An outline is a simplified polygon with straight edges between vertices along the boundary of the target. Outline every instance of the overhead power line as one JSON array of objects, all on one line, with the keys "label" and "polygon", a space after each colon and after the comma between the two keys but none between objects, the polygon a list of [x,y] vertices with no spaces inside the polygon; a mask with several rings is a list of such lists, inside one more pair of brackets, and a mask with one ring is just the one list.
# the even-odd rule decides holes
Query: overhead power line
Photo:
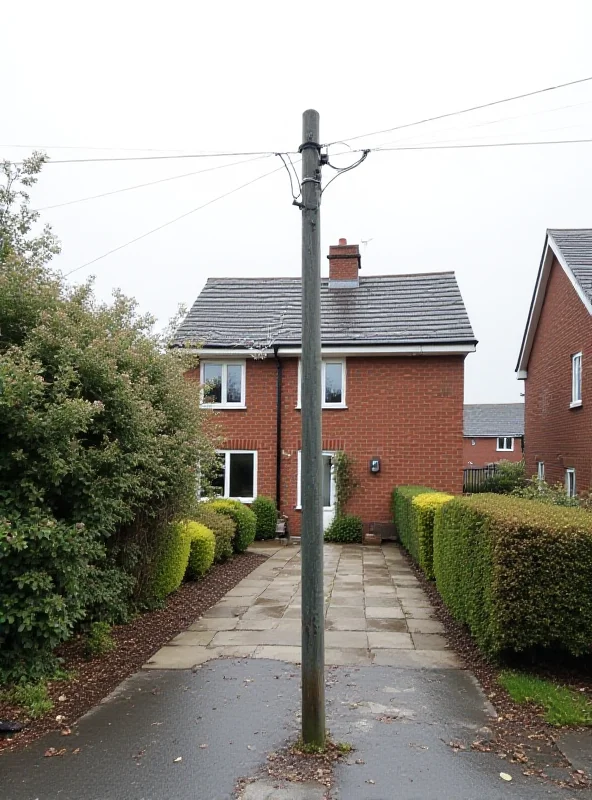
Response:
[{"label": "overhead power line", "polygon": [[468,108],[438,115],[376,131],[334,141],[324,146],[329,146],[339,143],[344,143],[367,137],[384,134],[410,127],[420,125],[455,116],[469,113],[475,111],[509,102],[530,97],[552,91],[587,82],[592,81],[592,76],[552,86],[506,98],[478,105]]},{"label": "overhead power line", "polygon": [[377,147],[369,152],[401,151],[420,150],[466,149],[479,148],[511,147],[528,146],[553,145],[588,143],[592,142],[592,138],[585,138],[583,139],[574,139],[539,141],[516,142],[506,142],[471,144],[463,144],[425,145],[390,147]]},{"label": "overhead power line", "polygon": [[[127,157],[106,157],[96,158],[48,160],[45,165],[86,163],[128,162],[179,159],[211,158],[222,157],[257,156],[273,156],[277,151],[255,151],[253,152],[223,152],[201,153],[188,153],[176,155],[133,156]],[[17,164],[23,163],[21,162],[14,162]]]},{"label": "overhead power line", "polygon": [[267,177],[284,169],[283,164],[282,166],[261,175],[223,194],[216,197],[197,207],[138,236],[67,272],[63,275],[66,277],[107,257],[112,254],[121,250],[139,241],[156,232],[165,228],[205,208],[210,205],[231,195]]},{"label": "overhead power line", "polygon": [[99,151],[139,152],[182,153],[189,152],[193,148],[140,148],[118,147],[79,146],[57,145],[23,144],[0,144],[0,147],[26,149],[57,150],[76,150]]},{"label": "overhead power line", "polygon": [[207,168],[200,170],[164,178],[157,180],[122,188],[57,204],[46,206],[35,210],[42,211],[58,208],[88,201],[151,186],[192,176],[256,161],[268,156],[256,156],[256,157]]}]

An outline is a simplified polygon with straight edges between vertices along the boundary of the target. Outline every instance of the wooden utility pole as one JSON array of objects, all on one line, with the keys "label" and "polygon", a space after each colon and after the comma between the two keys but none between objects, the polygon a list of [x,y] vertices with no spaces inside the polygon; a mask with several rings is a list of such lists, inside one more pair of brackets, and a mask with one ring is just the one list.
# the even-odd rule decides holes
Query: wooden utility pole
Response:
[{"label": "wooden utility pole", "polygon": [[302,584],[302,736],[304,743],[324,746],[325,742],[323,546],[322,465],[321,397],[320,232],[321,158],[319,139],[319,113],[314,110],[306,110],[303,115],[302,172],[302,326],[301,412],[302,428],[301,477],[302,527],[301,532]]}]

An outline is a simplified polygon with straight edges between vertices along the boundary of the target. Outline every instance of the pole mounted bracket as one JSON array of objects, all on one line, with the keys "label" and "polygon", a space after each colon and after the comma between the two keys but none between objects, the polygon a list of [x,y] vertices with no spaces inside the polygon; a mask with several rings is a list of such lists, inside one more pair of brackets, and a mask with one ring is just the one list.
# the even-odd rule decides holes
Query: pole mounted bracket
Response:
[{"label": "pole mounted bracket", "polygon": [[315,142],[309,141],[310,142],[305,142],[299,146],[298,151],[300,153],[301,153],[306,149],[315,149],[320,152],[321,146],[321,145]]}]

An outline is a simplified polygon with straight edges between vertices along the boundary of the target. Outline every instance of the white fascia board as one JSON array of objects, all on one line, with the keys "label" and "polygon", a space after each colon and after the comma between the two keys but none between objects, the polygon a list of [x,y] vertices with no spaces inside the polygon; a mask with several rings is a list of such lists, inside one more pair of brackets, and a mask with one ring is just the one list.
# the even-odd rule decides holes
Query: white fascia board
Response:
[{"label": "white fascia board", "polygon": [[[339,356],[344,357],[394,355],[436,355],[467,354],[476,350],[476,346],[472,344],[444,344],[440,345],[395,345],[355,346],[326,346],[322,348],[322,356]],[[300,356],[302,351],[300,347],[279,348],[278,355],[283,356]]]},{"label": "white fascia board", "polygon": [[524,337],[517,366],[517,380],[523,380],[527,379],[527,367],[543,305],[547,286],[549,279],[554,258],[556,258],[588,312],[592,316],[592,304],[585,294],[575,276],[565,260],[560,249],[551,234],[547,234],[547,240],[538,274]]},{"label": "white fascia board", "polygon": [[[467,354],[476,351],[476,346],[472,344],[435,344],[433,345],[395,345],[355,346],[327,346],[322,348],[322,355],[327,357],[338,356],[343,357],[393,355],[436,355]],[[262,350],[211,348],[186,348],[184,352],[196,354],[205,359],[222,357],[234,360],[251,356],[264,357],[272,356],[274,352],[272,349]],[[302,347],[278,347],[278,355],[286,357],[297,357],[301,355]]]}]

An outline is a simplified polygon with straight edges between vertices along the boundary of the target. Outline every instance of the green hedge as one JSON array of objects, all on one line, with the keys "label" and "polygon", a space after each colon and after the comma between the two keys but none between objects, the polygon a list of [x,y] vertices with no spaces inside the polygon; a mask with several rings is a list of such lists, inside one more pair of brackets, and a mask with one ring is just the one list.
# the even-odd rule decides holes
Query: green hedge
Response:
[{"label": "green hedge", "polygon": [[480,494],[451,500],[437,516],[434,537],[434,566],[438,590],[454,617],[468,626],[481,649],[491,655],[544,647],[559,649],[578,655],[589,652],[592,639],[592,513],[582,509],[560,507],[509,496]]},{"label": "green hedge", "polygon": [[233,548],[236,553],[243,553],[253,541],[255,537],[256,527],[256,517],[253,511],[239,501],[228,499],[218,499],[207,504],[215,511],[226,515],[233,519],[236,524],[236,533],[233,542]]},{"label": "green hedge", "polygon": [[189,580],[195,580],[204,576],[213,564],[216,545],[216,539],[214,533],[202,523],[190,521],[186,523],[188,532],[190,539],[190,553],[187,567],[186,576]]},{"label": "green hedge", "polygon": [[224,514],[216,512],[209,503],[199,503],[193,514],[195,520],[202,523],[213,532],[216,541],[215,545],[214,562],[219,563],[229,560],[233,555],[233,542],[236,532],[236,524],[230,517]]},{"label": "green hedge", "polygon": [[159,548],[156,554],[151,584],[151,593],[157,601],[163,601],[170,594],[178,589],[182,582],[188,565],[191,541],[186,523],[179,522],[169,525],[167,530],[161,537]]},{"label": "green hedge", "polygon": [[352,515],[343,515],[341,516],[336,516],[326,530],[324,535],[325,541],[331,542],[350,543],[357,543],[362,542],[363,525],[362,521],[359,517]]},{"label": "green hedge", "polygon": [[418,563],[428,579],[434,580],[435,576],[433,565],[433,544],[435,517],[446,503],[453,499],[452,495],[440,492],[427,492],[415,496],[412,500],[412,510],[411,515],[413,523],[413,538],[417,541]]},{"label": "green hedge", "polygon": [[423,493],[434,493],[431,488],[420,486],[398,486],[393,491],[391,501],[391,508],[396,529],[401,543],[417,563],[419,559],[419,543],[416,529],[415,516],[412,502],[415,497]]},{"label": "green hedge", "polygon": [[277,518],[277,509],[275,499],[263,496],[258,496],[251,505],[251,510],[255,513],[256,519],[256,527],[255,540],[265,540],[274,538],[276,534]]}]

